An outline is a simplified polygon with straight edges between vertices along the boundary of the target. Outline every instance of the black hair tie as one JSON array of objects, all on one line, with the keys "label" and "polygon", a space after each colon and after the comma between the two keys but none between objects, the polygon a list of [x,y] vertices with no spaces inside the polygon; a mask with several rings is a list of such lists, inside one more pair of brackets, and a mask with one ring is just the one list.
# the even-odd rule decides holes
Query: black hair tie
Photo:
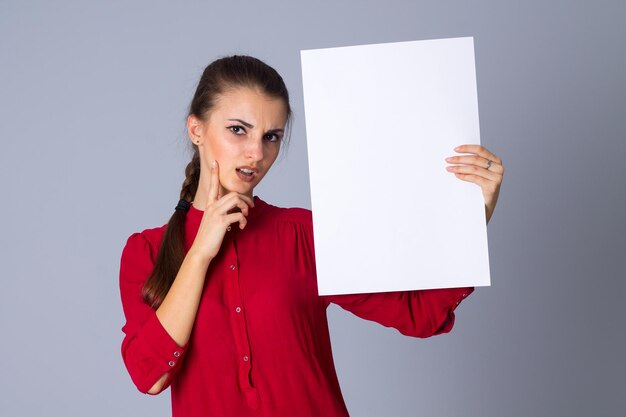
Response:
[{"label": "black hair tie", "polygon": [[175,210],[179,210],[181,211],[188,212],[190,208],[191,204],[187,201],[183,199],[180,199],[176,207],[175,206]]}]

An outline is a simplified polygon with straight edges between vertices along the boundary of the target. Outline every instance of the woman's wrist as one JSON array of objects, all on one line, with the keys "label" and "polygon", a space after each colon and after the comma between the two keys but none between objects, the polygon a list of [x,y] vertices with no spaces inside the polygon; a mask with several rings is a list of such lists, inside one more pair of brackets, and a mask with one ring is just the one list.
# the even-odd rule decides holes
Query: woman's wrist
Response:
[{"label": "woman's wrist", "polygon": [[198,263],[203,265],[206,264],[206,267],[212,261],[213,257],[202,252],[193,247],[193,244],[192,246],[186,255],[186,258],[189,258],[190,261],[194,263]]}]

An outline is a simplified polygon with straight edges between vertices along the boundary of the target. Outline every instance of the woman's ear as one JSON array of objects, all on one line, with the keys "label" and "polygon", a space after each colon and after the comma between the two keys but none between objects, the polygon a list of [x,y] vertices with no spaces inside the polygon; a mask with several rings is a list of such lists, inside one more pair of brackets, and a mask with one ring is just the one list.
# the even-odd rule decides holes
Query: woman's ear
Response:
[{"label": "woman's ear", "polygon": [[194,145],[200,146],[202,143],[202,135],[204,127],[204,122],[196,117],[195,115],[189,115],[187,120],[187,124],[188,136],[191,141]]}]

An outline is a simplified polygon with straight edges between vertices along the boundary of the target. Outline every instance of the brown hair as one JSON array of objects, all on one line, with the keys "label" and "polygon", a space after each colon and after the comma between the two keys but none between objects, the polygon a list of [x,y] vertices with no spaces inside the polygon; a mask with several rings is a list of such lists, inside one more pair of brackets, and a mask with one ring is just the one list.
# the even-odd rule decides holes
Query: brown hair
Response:
[{"label": "brown hair", "polygon": [[[246,87],[260,90],[266,96],[283,99],[287,112],[287,132],[289,132],[292,112],[290,107],[288,92],[282,77],[274,69],[258,59],[248,56],[233,55],[215,60],[205,68],[189,107],[188,116],[193,115],[206,121],[221,94],[232,88]],[[153,270],[143,286],[142,293],[143,299],[155,309],[159,307],[171,286],[185,257],[184,242],[184,227],[186,212],[175,210],[166,227],[165,234],[158,253]],[[192,144],[193,157],[185,169],[186,176],[181,189],[180,198],[191,203],[195,197],[200,177],[200,159],[197,145]]]}]

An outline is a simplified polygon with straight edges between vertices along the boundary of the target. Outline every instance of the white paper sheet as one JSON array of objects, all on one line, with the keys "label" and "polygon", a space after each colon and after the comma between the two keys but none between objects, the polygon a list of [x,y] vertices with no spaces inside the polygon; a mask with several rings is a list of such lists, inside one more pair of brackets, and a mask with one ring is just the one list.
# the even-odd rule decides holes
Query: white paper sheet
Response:
[{"label": "white paper sheet", "polygon": [[301,51],[301,57],[318,286],[319,295],[377,292],[490,285],[488,250],[483,197],[479,185],[463,181],[447,171],[445,157],[459,155],[452,148],[465,143],[480,144],[473,38],[468,37],[307,50]]}]

